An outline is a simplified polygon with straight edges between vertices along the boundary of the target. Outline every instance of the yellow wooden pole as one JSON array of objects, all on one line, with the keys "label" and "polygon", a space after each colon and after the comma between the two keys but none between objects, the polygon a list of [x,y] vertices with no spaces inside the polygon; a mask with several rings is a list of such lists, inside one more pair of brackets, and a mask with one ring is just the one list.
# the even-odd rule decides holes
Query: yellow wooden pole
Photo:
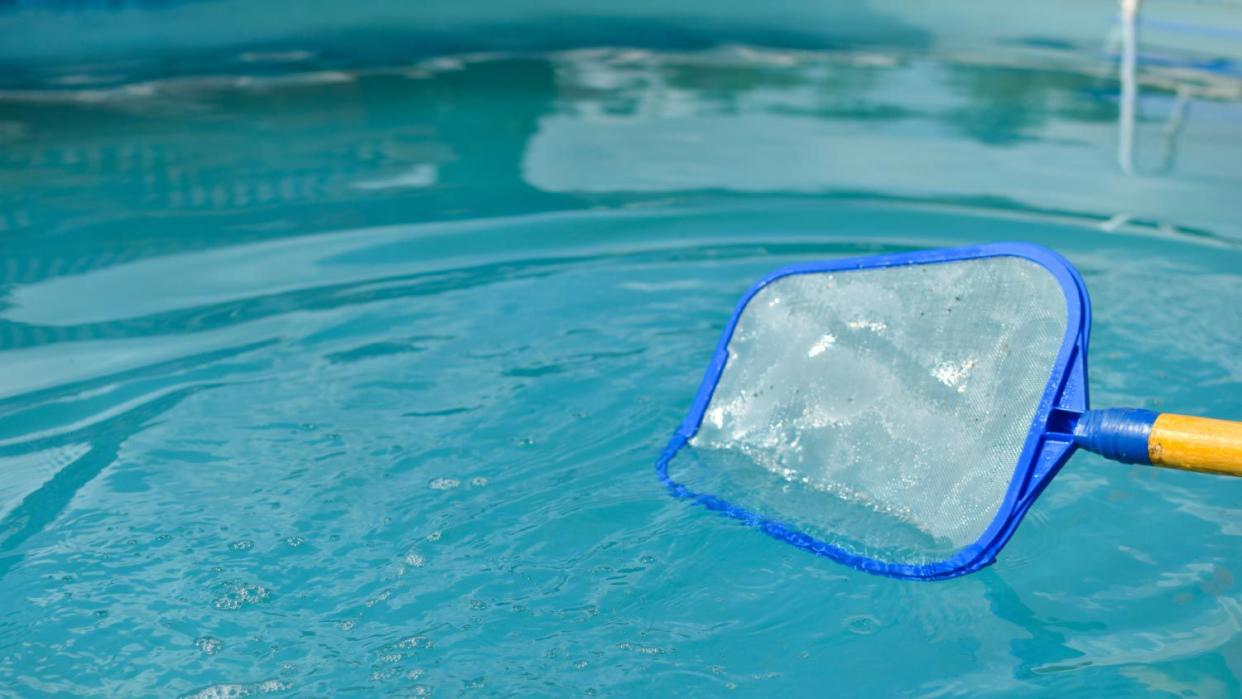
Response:
[{"label": "yellow wooden pole", "polygon": [[1236,476],[1242,476],[1242,422],[1163,413],[1156,418],[1148,438],[1148,455],[1153,465],[1186,470]]}]

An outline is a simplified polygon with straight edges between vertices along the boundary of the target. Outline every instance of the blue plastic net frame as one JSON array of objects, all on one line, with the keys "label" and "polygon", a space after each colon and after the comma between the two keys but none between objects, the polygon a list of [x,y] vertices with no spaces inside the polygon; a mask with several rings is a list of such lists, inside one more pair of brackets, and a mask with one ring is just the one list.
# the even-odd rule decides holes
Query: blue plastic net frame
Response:
[{"label": "blue plastic net frame", "polygon": [[[743,295],[725,328],[689,412],[657,460],[656,471],[672,496],[686,499],[758,529],[772,537],[806,551],[869,573],[904,579],[935,580],[967,575],[993,563],[1030,507],[1076,448],[1070,426],[1088,406],[1086,357],[1090,326],[1090,302],[1082,277],[1065,258],[1046,248],[1028,243],[1010,242],[977,246],[795,264],[770,272]],[[811,536],[795,527],[744,509],[712,494],[694,492],[669,476],[669,463],[696,434],[728,360],[728,346],[740,318],[755,294],[774,281],[793,275],[932,264],[1004,256],[1018,257],[1037,263],[1050,272],[1060,285],[1067,305],[1067,328],[1002,502],[991,522],[979,538],[944,560],[914,565],[890,562],[859,555]]]}]

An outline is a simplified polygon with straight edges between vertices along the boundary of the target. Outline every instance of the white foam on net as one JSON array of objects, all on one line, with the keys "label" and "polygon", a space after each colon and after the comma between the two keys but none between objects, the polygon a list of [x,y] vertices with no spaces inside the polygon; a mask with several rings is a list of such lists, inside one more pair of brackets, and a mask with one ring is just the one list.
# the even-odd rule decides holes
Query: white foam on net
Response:
[{"label": "white foam on net", "polygon": [[[783,277],[765,287],[750,300],[729,343],[727,364],[693,443],[697,449],[731,449],[783,478],[895,516],[958,548],[972,543],[985,531],[1002,501],[1067,327],[1066,300],[1056,279],[1044,267],[1023,258],[997,257],[963,261]],[[866,546],[883,544],[885,534],[871,524],[839,533]]]}]

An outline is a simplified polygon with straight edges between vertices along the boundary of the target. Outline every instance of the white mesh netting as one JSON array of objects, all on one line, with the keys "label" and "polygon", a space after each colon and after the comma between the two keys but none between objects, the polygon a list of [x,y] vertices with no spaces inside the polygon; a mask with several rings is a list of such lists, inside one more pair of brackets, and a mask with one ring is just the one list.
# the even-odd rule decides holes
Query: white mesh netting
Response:
[{"label": "white mesh netting", "polygon": [[704,480],[715,494],[875,558],[915,563],[942,557],[977,540],[991,522],[1004,496],[1067,327],[1066,300],[1056,279],[1040,265],[1017,256],[991,258],[853,271],[791,275],[772,282],[754,296],[742,314],[730,342],[728,361],[679,477]]}]

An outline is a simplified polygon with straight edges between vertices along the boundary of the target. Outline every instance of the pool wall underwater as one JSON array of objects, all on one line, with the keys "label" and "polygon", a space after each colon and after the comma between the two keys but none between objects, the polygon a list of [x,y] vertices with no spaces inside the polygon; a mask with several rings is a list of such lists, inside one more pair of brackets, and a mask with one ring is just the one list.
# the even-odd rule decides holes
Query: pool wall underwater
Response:
[{"label": "pool wall underwater", "polygon": [[[640,0],[625,3],[563,0],[536,0],[524,3],[366,0],[351,2],[276,0],[258,3],[229,0],[6,0],[0,3],[0,86],[52,82],[83,62],[106,63],[118,68],[180,74],[228,70],[241,59],[251,71],[262,68],[265,56],[276,60],[310,56],[320,63],[344,66],[399,61],[419,57],[487,51],[547,51],[599,46],[655,48],[704,48],[731,42],[790,48],[823,49],[877,45],[917,48],[1017,44],[1043,45],[1097,51],[1116,48],[1118,3],[1110,0],[1049,0],[1036,11],[1016,11],[1006,4],[979,0],[959,0],[931,5],[893,0],[844,0],[833,2],[782,0],[764,3],[761,12],[752,2],[691,0],[675,3]],[[1242,53],[1242,6],[1234,1],[1146,0],[1139,20],[1146,46],[1154,58],[1209,57],[1216,68],[1237,72]]]}]

